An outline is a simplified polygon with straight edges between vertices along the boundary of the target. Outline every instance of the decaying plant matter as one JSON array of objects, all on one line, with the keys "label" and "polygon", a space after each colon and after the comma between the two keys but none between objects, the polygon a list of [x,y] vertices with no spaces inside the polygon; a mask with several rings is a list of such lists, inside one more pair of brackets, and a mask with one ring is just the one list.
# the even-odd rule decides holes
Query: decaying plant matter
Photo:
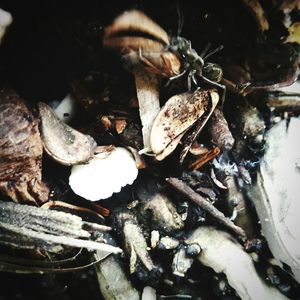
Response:
[{"label": "decaying plant matter", "polygon": [[[103,42],[104,46],[119,50],[124,57],[125,62],[127,66],[134,74],[138,100],[143,133],[144,149],[145,152],[151,152],[150,134],[154,119],[160,110],[159,97],[159,87],[158,76],[172,76],[179,74],[180,62],[176,55],[164,50],[169,43],[169,38],[166,32],[157,24],[148,17],[142,12],[137,10],[133,10],[124,13],[117,17],[112,24],[105,29],[105,34]],[[150,36],[150,38],[140,36],[142,35]],[[156,53],[153,58],[152,52]]]},{"label": "decaying plant matter", "polygon": [[261,164],[256,185],[249,189],[258,214],[262,223],[262,230],[269,244],[270,249],[279,263],[284,263],[290,266],[292,275],[300,282],[300,263],[298,254],[300,250],[298,241],[299,237],[298,231],[299,225],[299,219],[297,215],[299,206],[298,197],[300,191],[297,183],[299,180],[299,152],[296,145],[297,137],[300,126],[300,122],[298,118],[291,118],[289,124],[284,120],[275,125],[267,134],[266,140],[266,151]]},{"label": "decaying plant matter", "polygon": [[0,224],[1,230],[1,244],[5,245],[9,245],[13,248],[20,249],[34,249],[38,243],[42,251],[47,251],[51,253],[58,253],[63,250],[62,246],[92,249],[108,253],[121,253],[122,249],[106,244],[101,244],[91,240],[83,240],[91,237],[91,233],[82,228],[85,226],[90,227],[90,231],[97,230],[108,231],[112,229],[106,226],[101,226],[97,224],[84,222],[80,217],[62,212],[51,211],[41,208],[13,203],[0,202],[1,212],[1,220]]},{"label": "decaying plant matter", "polygon": [[[171,1],[166,4],[143,1],[108,6],[104,1],[99,9],[85,11],[85,3],[80,6],[84,10],[70,18],[40,19],[31,21],[31,12],[23,21],[40,25],[37,36],[32,36],[33,27],[22,27],[22,13],[8,10],[13,18],[12,31],[6,29],[12,19],[4,19],[0,9],[0,31],[6,32],[0,48],[0,86],[13,86],[0,90],[0,271],[37,273],[42,272],[60,273],[81,270],[87,281],[97,283],[91,299],[204,299],[298,299],[300,295],[300,237],[298,230],[300,153],[298,142],[300,104],[299,79],[299,5],[296,0],[250,1],[199,1],[186,2]],[[27,38],[22,55],[15,52],[23,35]],[[44,63],[52,54],[56,58],[43,74]],[[23,61],[25,56],[34,58],[27,63]]]},{"label": "decaying plant matter", "polygon": [[11,89],[3,88],[0,92],[0,152],[0,189],[3,194],[6,195],[16,202],[29,202],[35,204],[44,202],[48,200],[49,190],[45,183],[42,182],[41,166],[43,149],[38,126],[38,121],[33,115],[22,99]]},{"label": "decaying plant matter", "polygon": [[288,299],[282,295],[274,288],[269,286],[259,278],[255,270],[254,265],[252,260],[236,241],[226,233],[210,227],[197,228],[194,232],[193,231],[186,241],[187,244],[198,244],[202,250],[197,258],[201,263],[214,269],[217,273],[221,272],[225,273],[230,284],[242,299]]}]

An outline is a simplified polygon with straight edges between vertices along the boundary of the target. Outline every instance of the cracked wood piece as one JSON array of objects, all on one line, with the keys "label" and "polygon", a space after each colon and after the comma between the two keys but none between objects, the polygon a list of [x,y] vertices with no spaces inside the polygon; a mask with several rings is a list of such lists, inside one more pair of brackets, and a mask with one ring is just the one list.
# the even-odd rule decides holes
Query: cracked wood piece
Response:
[{"label": "cracked wood piece", "polygon": [[[91,234],[82,227],[87,224],[79,217],[68,213],[36,207],[9,202],[4,202],[0,201],[0,244],[19,249],[31,249],[42,248],[50,252],[56,252],[62,250],[61,246],[64,246],[84,248],[112,253],[121,253],[122,249],[106,244],[97,242],[90,240]],[[98,230],[102,227],[97,226],[91,226],[93,230]]]}]

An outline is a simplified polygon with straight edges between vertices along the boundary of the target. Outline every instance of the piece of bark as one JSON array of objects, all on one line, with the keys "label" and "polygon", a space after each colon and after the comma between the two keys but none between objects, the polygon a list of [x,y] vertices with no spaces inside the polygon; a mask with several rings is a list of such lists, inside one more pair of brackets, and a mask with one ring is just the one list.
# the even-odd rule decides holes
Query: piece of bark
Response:
[{"label": "piece of bark", "polygon": [[42,182],[41,166],[43,150],[42,143],[38,128],[38,123],[26,105],[25,101],[22,99],[11,89],[3,88],[0,92],[0,191],[16,202],[25,202],[35,204],[39,204],[48,200],[49,190],[47,186]]},{"label": "piece of bark", "polygon": [[131,212],[127,211],[121,211],[116,215],[116,219],[119,225],[122,232],[124,243],[124,250],[129,259],[129,270],[131,274],[135,274],[139,277],[139,270],[142,269],[149,274],[149,272],[154,273],[158,270],[151,258],[148,252],[148,248],[147,243],[142,230],[140,226],[139,226],[135,217]]},{"label": "piece of bark", "polygon": [[254,205],[260,221],[262,232],[268,243],[269,248],[280,267],[283,264],[290,267],[291,274],[300,284],[300,236],[299,232],[300,220],[298,214],[300,206],[299,198],[300,190],[299,180],[300,178],[300,163],[299,139],[300,119],[293,117],[288,121],[284,119],[275,125],[267,132],[266,137],[265,153],[262,159],[255,184],[247,188],[248,192],[247,195],[251,200]]},{"label": "piece of bark", "polygon": [[[122,253],[121,249],[107,244],[95,242],[91,238],[91,233],[82,228],[87,224],[80,217],[67,213],[19,204],[11,202],[0,202],[0,244],[5,245],[11,248],[22,249],[36,249],[41,248],[47,251],[56,253],[61,251],[64,246],[84,248],[103,251],[110,253]],[[102,229],[96,226],[89,226],[94,229]]]},{"label": "piece of bark", "polygon": [[[102,295],[105,300],[110,300],[112,299],[119,300],[123,299],[138,300],[140,299],[139,293],[132,284],[122,265],[120,261],[117,257],[113,256],[109,256],[104,259],[98,264],[95,265],[96,272],[100,290]],[[96,252],[95,259],[98,259],[98,255],[99,251]],[[100,257],[102,254],[100,251]]]}]

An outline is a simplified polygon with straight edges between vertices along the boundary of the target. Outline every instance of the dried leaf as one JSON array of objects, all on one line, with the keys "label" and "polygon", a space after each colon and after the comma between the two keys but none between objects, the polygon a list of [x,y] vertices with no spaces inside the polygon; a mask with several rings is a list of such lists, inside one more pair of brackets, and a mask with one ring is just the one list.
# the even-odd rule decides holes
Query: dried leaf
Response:
[{"label": "dried leaf", "polygon": [[185,130],[183,133],[179,135],[169,143],[166,147],[162,152],[155,155],[155,157],[158,161],[162,161],[164,159],[174,151],[177,146],[180,142],[182,138],[186,132]]},{"label": "dried leaf", "polygon": [[47,187],[41,180],[41,164],[43,148],[42,143],[38,129],[38,122],[34,118],[32,114],[28,109],[23,100],[12,90],[6,89],[0,90],[0,191],[16,202],[24,202],[39,203],[44,202],[48,199],[49,191]]}]

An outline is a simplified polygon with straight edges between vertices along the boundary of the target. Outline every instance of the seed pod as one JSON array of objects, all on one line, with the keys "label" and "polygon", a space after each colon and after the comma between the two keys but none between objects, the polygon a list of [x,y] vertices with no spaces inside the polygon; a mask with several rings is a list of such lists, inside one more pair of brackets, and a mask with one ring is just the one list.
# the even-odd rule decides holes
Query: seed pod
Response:
[{"label": "seed pod", "polygon": [[[154,122],[151,133],[151,147],[158,160],[162,160],[174,150],[180,141],[185,132],[196,123],[200,122],[202,125],[201,130],[215,106],[212,102],[217,102],[219,98],[218,94],[212,90],[198,90],[193,93],[188,92],[171,97],[166,103],[157,116]],[[211,100],[216,99],[216,101]],[[193,142],[192,138],[191,142]]]},{"label": "seed pod", "polygon": [[204,113],[208,104],[207,92],[198,91],[194,93],[189,92],[174,96],[169,99],[159,113],[154,122],[151,134],[151,145],[153,152],[157,154],[163,151],[165,147],[169,145],[171,141],[191,127]]},{"label": "seed pod", "polygon": [[97,145],[93,138],[91,136],[83,134],[69,126],[59,119],[51,108],[47,104],[40,102],[39,104],[39,108],[41,120],[41,127],[42,139],[45,150],[54,160],[64,165],[72,165],[82,163],[87,161],[93,157],[94,151]]},{"label": "seed pod", "polygon": [[38,127],[38,123],[26,106],[25,102],[12,90],[3,88],[0,92],[0,191],[16,202],[28,202],[36,204],[47,201],[49,193],[47,186],[41,180],[41,162],[43,149]]}]

